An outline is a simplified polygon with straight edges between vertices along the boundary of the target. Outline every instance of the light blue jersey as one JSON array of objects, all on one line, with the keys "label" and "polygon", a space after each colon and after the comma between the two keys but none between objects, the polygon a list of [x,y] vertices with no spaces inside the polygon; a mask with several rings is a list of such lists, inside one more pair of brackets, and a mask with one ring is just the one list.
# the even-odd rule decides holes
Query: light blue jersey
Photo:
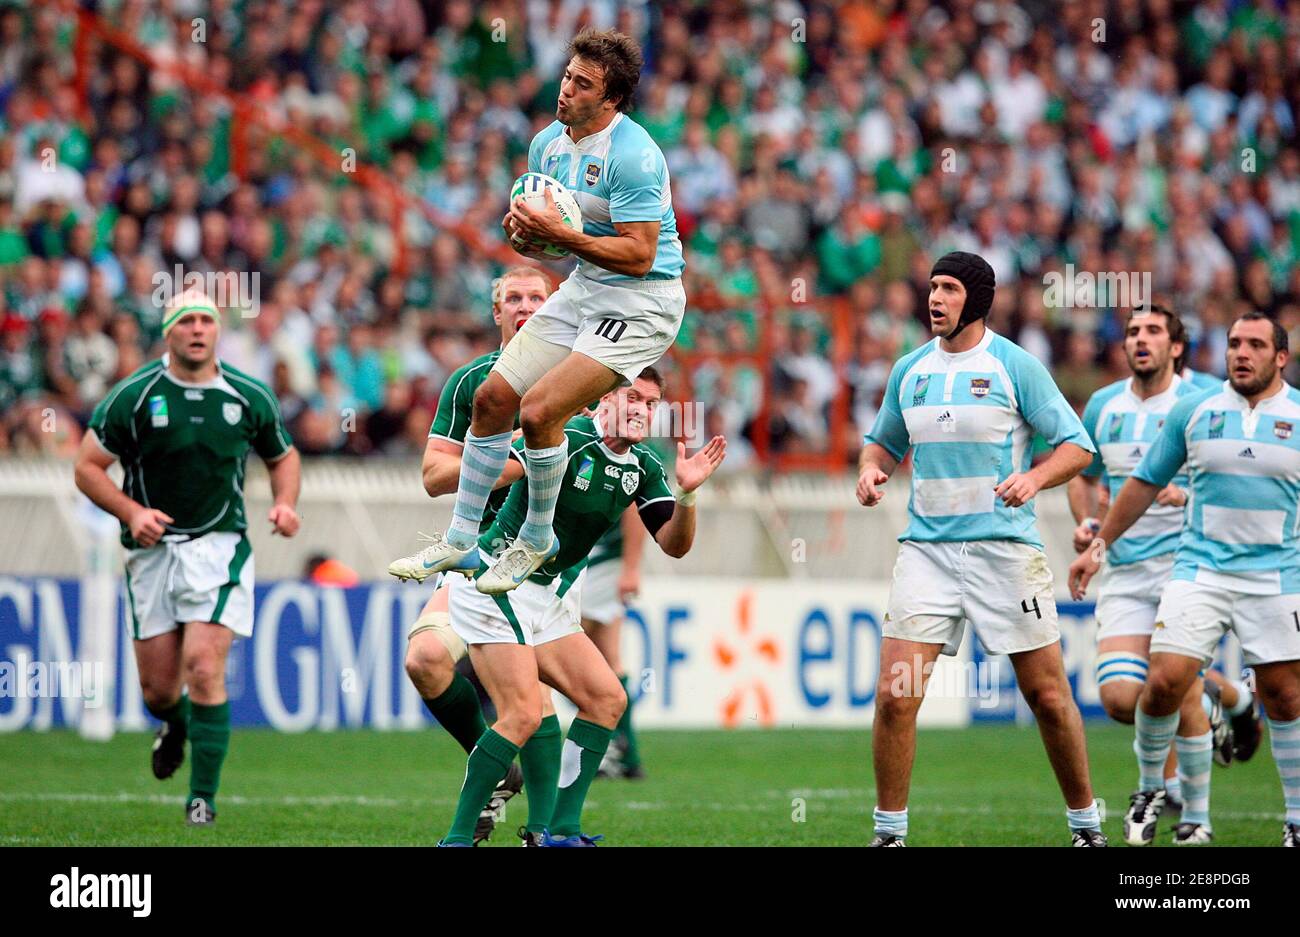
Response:
[{"label": "light blue jersey", "polygon": [[1186,367],[1182,374],[1182,379],[1192,385],[1197,389],[1221,389],[1224,384],[1224,380],[1213,375]]},{"label": "light blue jersey", "polygon": [[1187,521],[1177,549],[1173,577],[1246,593],[1266,595],[1300,593],[1300,554],[1297,550],[1300,484],[1300,392],[1284,383],[1280,392],[1250,408],[1247,401],[1227,384],[1219,391],[1204,391],[1179,401],[1169,413],[1165,426],[1132,477],[1163,488],[1186,464],[1191,483]]},{"label": "light blue jersey", "polygon": [[993,489],[1009,475],[1030,469],[1034,433],[1041,433],[1052,447],[1071,442],[1090,452],[1096,451],[1079,419],[1039,360],[1010,341],[988,329],[977,347],[955,355],[941,350],[937,338],[899,360],[892,370],[880,411],[867,441],[879,444],[900,462],[911,446],[914,459],[909,525],[898,540],[932,542],[1006,539],[1042,547],[1032,503],[1019,508],[1006,507]]},{"label": "light blue jersey", "polygon": [[[598,238],[618,235],[613,223],[657,221],[661,224],[653,267],[644,279],[671,279],[680,277],[685,266],[672,203],[669,175],[664,154],[643,127],[620,112],[605,129],[574,142],[558,119],[535,136],[529,148],[528,170],[553,176],[571,190],[582,212],[584,233]],[[609,271],[579,258],[577,271],[591,279],[613,284],[641,279]]]},{"label": "light blue jersey", "polygon": [[[1082,474],[1089,477],[1101,477],[1108,488],[1112,505],[1123,484],[1140,462],[1163,428],[1170,411],[1180,399],[1203,392],[1189,381],[1174,375],[1170,387],[1164,392],[1143,401],[1132,390],[1133,378],[1121,380],[1099,390],[1088,401],[1083,416],[1083,424],[1098,451],[1091,464]],[[1184,523],[1184,508],[1154,504],[1125,535],[1109,546],[1108,561],[1115,565],[1125,565],[1173,553],[1177,547]],[[1181,471],[1172,481],[1181,488],[1187,488],[1187,476]]]}]

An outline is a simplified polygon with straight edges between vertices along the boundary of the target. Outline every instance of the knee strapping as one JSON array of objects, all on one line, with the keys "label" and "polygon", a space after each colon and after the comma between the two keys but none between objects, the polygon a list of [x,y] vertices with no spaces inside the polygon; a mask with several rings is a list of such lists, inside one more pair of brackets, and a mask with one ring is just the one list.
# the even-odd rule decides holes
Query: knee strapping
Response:
[{"label": "knee strapping", "polygon": [[1099,687],[1108,683],[1127,682],[1142,684],[1146,682],[1149,667],[1148,660],[1132,652],[1117,651],[1099,654],[1096,663],[1096,682]]}]

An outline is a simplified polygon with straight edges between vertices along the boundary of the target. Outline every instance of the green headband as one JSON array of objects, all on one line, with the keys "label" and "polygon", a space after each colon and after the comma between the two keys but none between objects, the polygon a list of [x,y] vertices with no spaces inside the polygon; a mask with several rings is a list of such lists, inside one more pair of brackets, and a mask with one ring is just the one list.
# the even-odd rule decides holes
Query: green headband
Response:
[{"label": "green headband", "polygon": [[185,315],[192,312],[200,312],[213,319],[220,328],[220,319],[218,315],[214,315],[213,307],[205,305],[183,305],[165,315],[162,324],[162,332],[164,337],[174,325]]}]

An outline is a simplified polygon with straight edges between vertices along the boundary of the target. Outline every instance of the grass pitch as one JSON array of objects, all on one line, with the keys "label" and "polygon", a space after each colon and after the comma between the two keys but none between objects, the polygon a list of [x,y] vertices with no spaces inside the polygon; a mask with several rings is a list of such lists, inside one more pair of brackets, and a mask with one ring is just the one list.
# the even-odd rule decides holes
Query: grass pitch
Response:
[{"label": "grass pitch", "polygon": [[[217,829],[195,830],[182,825],[189,761],[167,782],[157,782],[149,771],[149,735],[120,734],[108,744],[85,742],[71,732],[0,734],[0,845],[431,845],[447,831],[464,768],[464,754],[447,735],[435,728],[418,732],[348,732],[284,735],[265,730],[236,730],[223,774]],[[607,845],[860,845],[869,840],[874,796],[868,731],[771,730],[643,732],[642,751],[649,777],[637,782],[597,780],[584,815],[585,832],[604,834]],[[920,731],[912,791],[910,845],[1063,845],[1068,843],[1064,807],[1034,728],[980,726],[962,730]],[[1213,770],[1212,814],[1217,845],[1277,845],[1283,808],[1280,784],[1266,740],[1251,762]],[[1087,728],[1094,785],[1109,806],[1105,832],[1120,845],[1120,821],[1137,774],[1130,727],[1096,723]],[[517,846],[514,830],[526,819],[525,794],[512,801],[489,846]],[[1162,821],[1157,843],[1167,844],[1172,821]]]}]

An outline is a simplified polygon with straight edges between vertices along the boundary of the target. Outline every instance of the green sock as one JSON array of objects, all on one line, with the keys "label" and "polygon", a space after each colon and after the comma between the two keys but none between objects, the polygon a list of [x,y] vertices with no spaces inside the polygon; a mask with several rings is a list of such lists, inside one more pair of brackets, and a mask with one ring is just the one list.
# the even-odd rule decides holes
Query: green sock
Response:
[{"label": "green sock", "polygon": [[626,746],[623,758],[624,765],[629,768],[639,766],[641,762],[637,737],[632,722],[633,702],[628,691],[628,679],[627,675],[621,675],[619,679],[627,696],[627,705],[625,711],[616,727],[615,732],[623,735],[626,741]]},{"label": "green sock", "polygon": [[462,673],[456,672],[448,688],[436,698],[423,700],[426,707],[444,729],[469,753],[488,728],[484,720],[477,693],[472,683]]},{"label": "green sock", "polygon": [[560,783],[554,812],[549,830],[554,836],[572,836],[579,834],[582,808],[589,788],[609,744],[613,731],[577,717],[571,724],[563,750]]},{"label": "green sock", "polygon": [[230,733],[230,709],[228,701],[217,705],[192,704],[189,725],[189,738],[191,750],[190,802],[199,797],[205,801],[215,813],[215,796],[218,788],[221,770],[229,747]]},{"label": "green sock", "polygon": [[171,725],[173,729],[186,730],[191,714],[191,703],[188,694],[182,693],[178,700],[170,706],[162,708],[147,707],[149,711],[154,717]]},{"label": "green sock", "polygon": [[471,844],[476,823],[484,807],[496,786],[506,774],[520,748],[491,729],[487,729],[470,753],[464,781],[451,828],[443,842]]},{"label": "green sock", "polygon": [[557,717],[553,714],[543,719],[538,729],[525,744],[520,752],[520,761],[528,803],[527,832],[540,833],[549,826],[557,798],[563,737]]}]

